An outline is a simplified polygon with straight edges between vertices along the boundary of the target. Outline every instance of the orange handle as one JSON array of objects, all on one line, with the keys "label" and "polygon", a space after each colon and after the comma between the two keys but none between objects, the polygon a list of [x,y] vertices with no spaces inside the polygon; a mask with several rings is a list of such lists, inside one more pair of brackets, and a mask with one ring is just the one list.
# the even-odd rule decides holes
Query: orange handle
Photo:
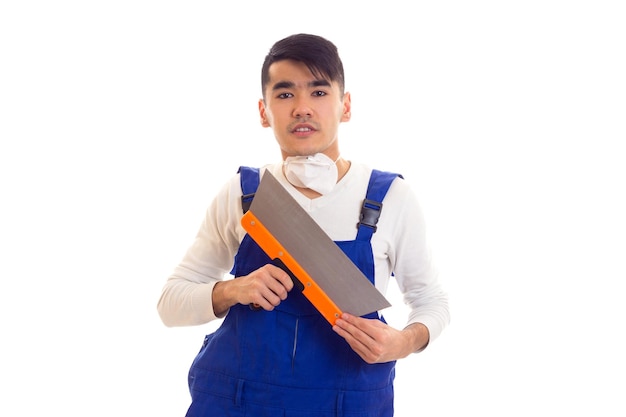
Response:
[{"label": "orange handle", "polygon": [[243,216],[241,222],[242,226],[255,241],[266,253],[271,258],[279,258],[285,265],[299,280],[303,286],[303,293],[332,326],[342,313],[339,308],[321,288],[286,250],[254,215],[249,209]]}]

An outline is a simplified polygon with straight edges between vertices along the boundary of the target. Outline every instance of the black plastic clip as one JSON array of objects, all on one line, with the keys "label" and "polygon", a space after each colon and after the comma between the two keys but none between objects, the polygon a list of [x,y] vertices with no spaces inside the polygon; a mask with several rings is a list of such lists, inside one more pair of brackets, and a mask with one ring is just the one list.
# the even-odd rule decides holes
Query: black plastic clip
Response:
[{"label": "black plastic clip", "polygon": [[250,193],[252,194],[248,194],[242,195],[241,200],[243,213],[245,214],[249,209],[255,194],[256,193]]},{"label": "black plastic clip", "polygon": [[376,225],[379,219],[382,209],[382,203],[367,199],[365,199],[363,203],[360,215],[360,221],[357,225],[358,228],[362,225],[370,227],[375,231],[378,229]]}]

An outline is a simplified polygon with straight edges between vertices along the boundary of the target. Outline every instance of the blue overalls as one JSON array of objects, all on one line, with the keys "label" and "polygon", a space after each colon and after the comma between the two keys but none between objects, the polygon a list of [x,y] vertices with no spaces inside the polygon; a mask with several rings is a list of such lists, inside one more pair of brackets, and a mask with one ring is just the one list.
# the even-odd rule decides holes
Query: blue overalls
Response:
[{"label": "blue overalls", "polygon": [[[233,306],[218,329],[205,337],[201,350],[194,360],[189,373],[189,386],[192,398],[186,417],[389,417],[393,416],[393,382],[395,375],[395,361],[379,364],[367,364],[350,347],[346,341],[332,330],[330,325],[301,292],[294,289],[273,311],[255,310],[240,304]],[[371,177],[355,240],[335,242],[373,283],[374,281],[374,260],[370,242],[381,207],[382,201],[392,181],[400,175],[374,170]],[[249,236],[245,235],[235,259],[232,274],[236,277],[245,275],[272,261]],[[259,172],[258,168],[240,167],[243,211],[246,211],[259,183]],[[379,318],[375,311],[367,317]]]}]

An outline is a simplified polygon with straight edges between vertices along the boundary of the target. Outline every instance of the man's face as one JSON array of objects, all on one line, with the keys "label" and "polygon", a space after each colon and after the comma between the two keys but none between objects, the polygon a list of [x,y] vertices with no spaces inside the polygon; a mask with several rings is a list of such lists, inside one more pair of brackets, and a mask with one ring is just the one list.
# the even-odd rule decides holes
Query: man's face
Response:
[{"label": "man's face", "polygon": [[339,124],[350,120],[350,93],[341,94],[338,83],[315,77],[303,63],[284,59],[273,64],[269,68],[269,80],[265,92],[265,99],[258,100],[262,126],[272,128],[283,157],[301,155],[312,155],[319,152],[324,153],[332,159],[339,157],[339,150],[337,141]]}]

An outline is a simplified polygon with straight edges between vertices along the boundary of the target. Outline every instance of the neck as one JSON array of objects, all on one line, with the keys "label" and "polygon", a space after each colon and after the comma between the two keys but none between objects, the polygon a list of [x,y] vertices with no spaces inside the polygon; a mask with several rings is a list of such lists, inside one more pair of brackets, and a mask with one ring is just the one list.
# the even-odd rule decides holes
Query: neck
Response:
[{"label": "neck", "polygon": [[346,174],[348,171],[350,167],[350,162],[340,157],[336,160],[335,164],[337,165],[338,173],[338,181],[342,179]]}]

